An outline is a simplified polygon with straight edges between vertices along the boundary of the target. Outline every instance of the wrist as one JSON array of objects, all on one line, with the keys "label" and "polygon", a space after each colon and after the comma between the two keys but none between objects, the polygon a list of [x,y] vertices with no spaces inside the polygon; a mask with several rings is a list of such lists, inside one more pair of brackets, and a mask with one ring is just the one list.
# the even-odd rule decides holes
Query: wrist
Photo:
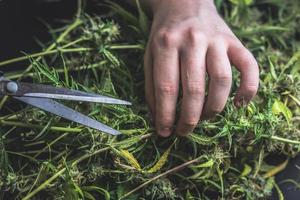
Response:
[{"label": "wrist", "polygon": [[174,5],[187,7],[185,6],[194,6],[203,9],[215,10],[216,8],[214,2],[214,0],[146,0],[152,12],[153,13],[154,13],[159,10],[160,7],[164,5],[170,6]]}]

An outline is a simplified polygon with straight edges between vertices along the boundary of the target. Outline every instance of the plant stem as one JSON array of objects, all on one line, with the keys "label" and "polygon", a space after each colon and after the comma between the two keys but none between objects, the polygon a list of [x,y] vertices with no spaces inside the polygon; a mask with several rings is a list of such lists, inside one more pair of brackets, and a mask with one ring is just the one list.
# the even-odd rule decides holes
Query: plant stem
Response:
[{"label": "plant stem", "polygon": [[291,139],[282,138],[278,136],[271,136],[271,139],[274,140],[283,142],[292,144],[296,144],[300,145],[300,141],[290,140]]},{"label": "plant stem", "polygon": [[[28,124],[20,122],[12,121],[0,120],[0,124],[2,125],[17,126],[17,127],[32,128],[42,129],[45,127],[41,125]],[[48,128],[50,129],[49,130],[61,132],[67,132],[78,133],[82,131],[82,129],[78,128],[72,128],[62,127],[52,126]]]},{"label": "plant stem", "polygon": [[[0,118],[0,124],[6,126],[4,125],[13,126],[22,127],[27,128],[42,129],[45,127],[42,125],[38,125],[26,123],[18,122],[14,121],[2,120]],[[72,128],[55,126],[51,126],[50,128],[49,126],[49,130],[61,132],[78,133],[82,131],[84,129],[82,128]],[[129,135],[134,133],[141,132],[145,132],[149,129],[131,129],[127,130],[119,130],[121,133],[125,134],[129,134]]]},{"label": "plant stem", "polygon": [[[68,27],[57,39],[57,40],[50,45],[45,51],[45,52],[53,50],[56,46],[57,48],[57,44],[61,43],[70,32],[72,32],[72,31],[83,23],[79,18],[75,18],[77,19],[69,26]],[[27,68],[22,74],[23,75],[27,73],[32,69],[33,65],[31,63]],[[35,60],[38,61],[43,57],[40,57]]]},{"label": "plant stem", "polygon": [[44,188],[54,180],[58,177],[65,172],[66,168],[64,168],[62,169],[54,174],[54,175],[41,184],[40,186],[25,196],[22,200],[28,200],[36,194],[41,190]]},{"label": "plant stem", "polygon": [[81,42],[84,41],[89,40],[86,38],[80,38],[76,40],[66,44],[61,47],[62,49],[67,48],[71,46]]},{"label": "plant stem", "polygon": [[136,45],[128,45],[125,44],[121,45],[113,45],[108,48],[114,50],[129,49],[142,49],[142,50],[144,49],[143,45],[138,44]]},{"label": "plant stem", "polygon": [[[47,149],[57,142],[58,141],[62,139],[63,138],[68,135],[68,131],[67,133],[65,133],[57,138],[41,150],[38,151],[40,152],[35,153],[37,154],[32,157],[35,158],[36,158],[41,154]],[[26,163],[19,171],[20,172],[30,164]]]},{"label": "plant stem", "polygon": [[[105,60],[104,60],[97,63],[88,65],[87,67],[86,65],[75,67],[71,67],[67,68],[69,72],[70,71],[77,71],[89,69],[97,68],[102,66],[108,62]],[[21,73],[17,72],[13,73],[7,73],[5,77],[9,79],[15,79],[21,77],[22,75]],[[65,70],[61,67],[59,67],[55,69],[57,73],[63,73],[64,71]],[[28,73],[25,75],[23,75],[23,77],[31,77],[35,74],[33,73]]]},{"label": "plant stem", "polygon": [[[18,62],[30,59],[31,58],[39,58],[43,56],[49,55],[57,53],[68,53],[81,52],[97,50],[98,49],[90,48],[86,48],[83,47],[79,48],[74,48],[66,49],[60,48],[62,49],[49,50],[41,52],[35,53],[28,55],[23,56],[15,58],[14,58],[0,62],[0,67],[3,66]],[[144,49],[142,45],[112,45],[112,46],[108,48],[114,50],[131,49]],[[24,71],[28,71],[28,67],[27,69]],[[33,64],[29,65],[32,66],[32,65]],[[32,68],[31,66],[30,69]]]},{"label": "plant stem", "polygon": [[95,49],[89,48],[73,48],[71,49],[58,49],[47,51],[36,53],[19,57],[8,60],[1,62],[0,61],[0,66],[2,66],[18,62],[22,61],[27,60],[30,58],[34,58],[43,56],[48,55],[49,55],[61,52],[61,53],[65,53],[80,52],[91,51]]}]

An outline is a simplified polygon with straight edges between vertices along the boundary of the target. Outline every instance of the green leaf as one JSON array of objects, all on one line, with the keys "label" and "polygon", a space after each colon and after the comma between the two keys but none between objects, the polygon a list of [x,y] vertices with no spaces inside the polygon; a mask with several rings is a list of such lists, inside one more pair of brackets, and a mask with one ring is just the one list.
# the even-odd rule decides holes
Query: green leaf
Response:
[{"label": "green leaf", "polygon": [[252,170],[251,166],[250,166],[247,164],[245,164],[244,168],[240,176],[240,177],[244,177],[250,174]]},{"label": "green leaf", "polygon": [[214,160],[212,159],[208,160],[207,162],[199,164],[200,165],[192,166],[195,168],[209,168],[213,166],[214,164]]},{"label": "green leaf", "polygon": [[194,200],[195,199],[192,195],[189,190],[187,190],[185,199],[188,200]]},{"label": "green leaf", "polygon": [[147,16],[143,10],[140,4],[139,0],[136,0],[136,3],[139,15],[139,23],[140,27],[143,32],[145,36],[147,36],[149,32],[149,21]]},{"label": "green leaf", "polygon": [[268,57],[268,60],[271,74],[274,80],[277,80],[278,78],[277,73],[276,75],[275,67],[270,57]]},{"label": "green leaf", "polygon": [[121,16],[122,16],[122,18],[130,24],[135,25],[133,26],[138,26],[138,20],[132,13],[128,11],[118,4],[113,2],[114,1],[106,0],[105,2],[110,9]]},{"label": "green leaf", "polygon": [[253,4],[254,0],[230,0],[230,2],[236,5],[245,5],[249,6],[249,5]]},{"label": "green leaf", "polygon": [[193,133],[192,133],[187,136],[187,137],[194,142],[201,145],[209,146],[214,143],[215,143],[212,138],[211,138],[201,135]]},{"label": "green leaf", "polygon": [[86,192],[97,192],[103,195],[104,196],[104,200],[110,200],[110,195],[108,191],[107,190],[97,186],[83,186],[82,189],[83,190]]}]

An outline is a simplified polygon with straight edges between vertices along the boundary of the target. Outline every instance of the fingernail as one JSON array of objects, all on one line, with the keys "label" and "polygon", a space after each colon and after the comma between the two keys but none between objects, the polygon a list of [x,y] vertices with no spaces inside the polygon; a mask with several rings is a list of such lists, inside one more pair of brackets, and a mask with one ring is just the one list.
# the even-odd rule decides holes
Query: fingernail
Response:
[{"label": "fingernail", "polygon": [[169,128],[161,128],[158,130],[158,134],[163,137],[167,137],[171,135],[171,129]]}]

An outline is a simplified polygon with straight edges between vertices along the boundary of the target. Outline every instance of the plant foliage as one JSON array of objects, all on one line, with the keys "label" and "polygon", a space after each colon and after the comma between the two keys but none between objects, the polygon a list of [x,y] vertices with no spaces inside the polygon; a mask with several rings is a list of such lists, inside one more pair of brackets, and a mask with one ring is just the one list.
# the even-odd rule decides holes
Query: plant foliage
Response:
[{"label": "plant foliage", "polygon": [[[286,166],[288,159],[283,163],[273,166],[266,162],[268,156],[274,153],[284,154],[289,159],[300,152],[300,50],[299,39],[300,8],[299,1],[262,0],[258,1],[229,1],[217,0],[216,5],[236,34],[255,55],[260,66],[260,89],[253,103],[246,107],[238,109],[233,106],[231,97],[224,111],[213,120],[200,122],[194,133],[185,138],[171,137],[167,139],[158,138],[152,129],[144,99],[144,89],[142,60],[150,22],[138,3],[137,11],[131,12],[126,8],[114,2],[99,5],[109,11],[100,16],[82,14],[60,32],[54,31],[53,42],[41,52],[6,61],[0,62],[0,69],[8,67],[12,63],[24,60],[30,61],[29,66],[21,71],[13,71],[6,74],[6,78],[15,79],[26,78],[35,82],[77,89],[129,100],[134,104],[130,107],[84,103],[62,102],[73,108],[122,132],[120,136],[114,137],[62,119],[35,108],[29,107],[14,101],[10,98],[2,97],[0,104],[0,199],[103,199],[107,200],[124,199],[185,199],[189,200],[204,199],[266,199],[274,188],[282,195],[273,177]],[[234,84],[232,88],[233,94],[238,86],[238,73],[234,70]]]}]

